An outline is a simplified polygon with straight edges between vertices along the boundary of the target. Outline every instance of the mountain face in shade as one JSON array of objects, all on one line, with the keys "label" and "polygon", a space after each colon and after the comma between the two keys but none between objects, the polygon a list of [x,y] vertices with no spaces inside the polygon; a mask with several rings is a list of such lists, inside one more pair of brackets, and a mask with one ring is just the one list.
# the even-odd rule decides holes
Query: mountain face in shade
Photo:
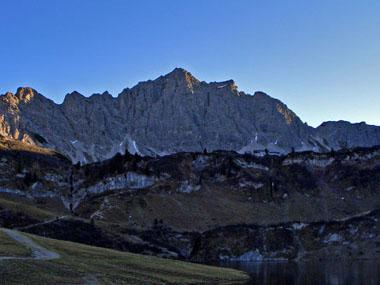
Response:
[{"label": "mountain face in shade", "polygon": [[222,150],[234,150],[241,153],[250,152],[260,154],[267,150],[273,153],[287,153],[293,150],[298,151],[311,150],[320,152],[347,147],[367,147],[380,144],[380,127],[344,122],[327,122],[316,128],[309,127],[293,112],[284,104],[262,92],[251,95],[240,92],[233,80],[207,83],[197,79],[184,69],[177,68],[168,74],[155,79],[139,83],[131,89],[125,89],[115,98],[107,92],[86,97],[77,92],[67,94],[62,104],[57,104],[30,88],[19,88],[15,95],[9,92],[0,97],[0,136],[55,149],[71,158],[73,162],[86,163],[110,158],[118,152],[124,153],[127,148],[129,152],[144,155],[162,155],[184,151]]}]

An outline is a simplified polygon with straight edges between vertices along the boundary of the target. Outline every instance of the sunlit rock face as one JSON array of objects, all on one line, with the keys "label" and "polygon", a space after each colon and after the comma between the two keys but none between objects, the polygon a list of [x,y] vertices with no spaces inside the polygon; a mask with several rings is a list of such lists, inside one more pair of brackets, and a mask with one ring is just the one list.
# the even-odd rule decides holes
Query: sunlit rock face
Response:
[{"label": "sunlit rock face", "polygon": [[119,152],[123,154],[127,148],[129,152],[144,155],[163,155],[184,151],[210,151],[219,149],[262,154],[266,151],[279,154],[303,150],[326,151],[347,147],[380,145],[380,128],[363,124],[352,124],[345,122],[328,122],[315,129],[306,125],[286,105],[262,92],[251,95],[240,92],[232,80],[208,83],[198,80],[185,70],[177,68],[171,72],[154,80],[139,83],[131,89],[124,89],[117,97],[113,97],[107,92],[86,97],[77,92],[68,93],[62,104],[57,104],[30,88],[19,88],[15,95],[9,92],[0,97],[0,135],[29,143],[50,147],[68,156],[74,163],[78,162],[85,163],[107,159]]}]

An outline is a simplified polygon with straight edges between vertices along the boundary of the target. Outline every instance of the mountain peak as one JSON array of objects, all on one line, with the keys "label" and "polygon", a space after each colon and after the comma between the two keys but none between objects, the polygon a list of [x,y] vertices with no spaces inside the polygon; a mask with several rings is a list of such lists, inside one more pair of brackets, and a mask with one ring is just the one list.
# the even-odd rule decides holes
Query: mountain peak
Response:
[{"label": "mountain peak", "polygon": [[191,73],[183,68],[177,67],[175,68],[169,73],[166,75],[174,74],[179,75],[184,74],[182,75],[190,74],[191,74]]},{"label": "mountain peak", "polygon": [[265,98],[270,97],[269,95],[262,91],[256,91],[254,94],[254,96],[257,96],[257,98],[261,98],[261,97]]},{"label": "mountain peak", "polygon": [[66,95],[63,102],[64,105],[73,103],[76,104],[76,102],[80,101],[86,98],[85,96],[80,93],[76,91],[73,91],[73,92],[66,94]]},{"label": "mountain peak", "polygon": [[19,87],[15,95],[20,101],[29,102],[32,98],[38,94],[38,92],[32,88],[28,87]]},{"label": "mountain peak", "polygon": [[172,71],[164,76],[164,78],[169,78],[169,79],[173,78],[179,81],[184,81],[189,83],[193,83],[198,82],[200,81],[194,77],[190,72],[182,68],[178,68],[178,67]]},{"label": "mountain peak", "polygon": [[10,98],[10,97],[14,97],[14,94],[12,92],[8,91],[9,92],[6,92],[3,96]]},{"label": "mountain peak", "polygon": [[194,77],[191,73],[186,70],[182,68],[175,68],[174,70],[167,74],[158,78],[158,82],[166,82],[164,83],[168,89],[172,91],[177,90],[181,90],[186,93],[190,91],[191,92],[193,92],[194,88],[194,87],[200,83],[200,81]]},{"label": "mountain peak", "polygon": [[85,96],[80,93],[76,91],[74,91],[72,92],[67,94],[65,97],[65,98],[69,97],[67,98],[81,98]]}]

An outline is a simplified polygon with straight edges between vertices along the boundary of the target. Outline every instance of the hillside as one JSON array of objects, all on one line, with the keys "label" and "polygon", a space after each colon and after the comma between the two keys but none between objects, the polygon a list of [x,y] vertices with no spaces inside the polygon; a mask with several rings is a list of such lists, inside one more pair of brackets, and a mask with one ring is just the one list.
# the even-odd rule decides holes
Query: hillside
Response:
[{"label": "hillside", "polygon": [[[35,153],[23,157],[21,165],[19,151],[2,153],[0,168],[3,174],[0,183],[0,225],[43,236],[136,253],[203,262],[240,258],[287,259],[325,257],[332,257],[328,252],[330,236],[348,245],[341,253],[352,258],[375,258],[379,253],[377,249],[377,222],[380,205],[379,182],[380,154],[379,147],[334,151],[322,154],[310,152],[292,153],[282,156],[266,155],[262,157],[225,151],[194,153],[179,153],[163,157],[142,157],[130,154],[118,155],[109,160],[82,166],[69,164],[65,158]],[[259,239],[252,243],[252,235]],[[260,255],[250,254],[258,250]],[[314,240],[311,244],[306,242],[310,239]]]},{"label": "hillside", "polygon": [[[94,247],[68,242],[43,238],[31,235],[20,234],[37,246],[45,248],[56,254],[55,258],[37,258],[33,247],[31,253],[27,247],[8,237],[6,233],[0,230],[0,284],[7,284],[135,284],[242,284],[248,280],[248,276],[240,271],[213,267],[139,255]],[[2,260],[4,256],[13,257],[16,259]]]}]

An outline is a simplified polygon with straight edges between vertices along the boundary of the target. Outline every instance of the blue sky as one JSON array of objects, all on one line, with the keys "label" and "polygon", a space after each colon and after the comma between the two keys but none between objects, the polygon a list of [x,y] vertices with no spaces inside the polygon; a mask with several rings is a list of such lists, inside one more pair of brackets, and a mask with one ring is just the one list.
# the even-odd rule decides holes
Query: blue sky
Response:
[{"label": "blue sky", "polygon": [[276,1],[234,0],[162,0],[158,1],[92,0],[0,0],[0,92],[13,91],[19,86],[31,86],[46,96],[60,103],[66,93],[76,90],[87,96],[107,90],[115,96],[125,87],[131,87],[139,81],[155,78],[170,71],[175,67],[184,67],[200,80],[210,81],[235,80],[240,90],[253,94],[257,90],[261,90],[283,101],[305,121],[311,125],[319,125],[322,121],[343,119],[355,122],[363,121],[380,126],[380,1],[360,0],[280,0]]}]

